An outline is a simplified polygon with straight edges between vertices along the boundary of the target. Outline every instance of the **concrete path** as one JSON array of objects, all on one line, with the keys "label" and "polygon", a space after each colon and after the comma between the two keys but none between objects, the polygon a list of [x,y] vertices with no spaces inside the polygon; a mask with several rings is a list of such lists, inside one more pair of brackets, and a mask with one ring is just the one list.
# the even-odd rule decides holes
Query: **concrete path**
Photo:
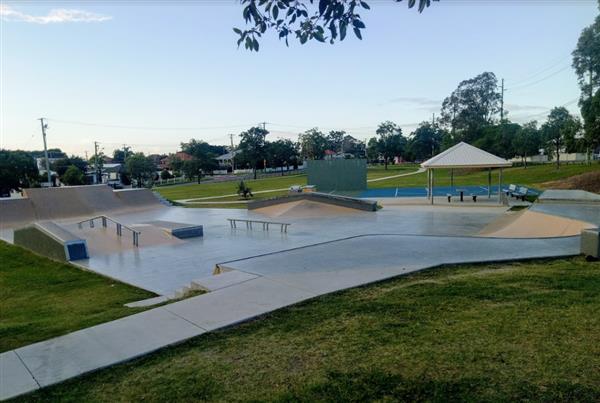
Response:
[{"label": "concrete path", "polygon": [[6,399],[66,380],[76,376],[137,357],[210,331],[235,324],[292,304],[327,293],[408,273],[445,263],[478,262],[571,255],[578,254],[579,237],[543,239],[503,239],[468,237],[397,235],[364,235],[221,263],[221,267],[244,272],[249,275],[239,275],[240,282],[221,288],[213,284],[215,291],[148,311],[6,352],[0,355],[0,399]]},{"label": "concrete path", "polygon": [[425,172],[425,168],[420,168],[417,170],[412,172],[400,174],[378,178],[371,179],[367,180],[368,183],[380,181],[397,178],[400,177],[409,176]]},{"label": "concrete path", "polygon": [[[230,194],[215,196],[211,196],[195,198],[187,199],[180,199],[174,201],[184,204],[209,200],[222,199],[220,198],[234,197],[239,196],[237,193],[235,194]],[[274,189],[251,192],[254,194],[258,194],[278,192],[285,191],[289,190],[289,188],[282,188],[278,189]]]}]

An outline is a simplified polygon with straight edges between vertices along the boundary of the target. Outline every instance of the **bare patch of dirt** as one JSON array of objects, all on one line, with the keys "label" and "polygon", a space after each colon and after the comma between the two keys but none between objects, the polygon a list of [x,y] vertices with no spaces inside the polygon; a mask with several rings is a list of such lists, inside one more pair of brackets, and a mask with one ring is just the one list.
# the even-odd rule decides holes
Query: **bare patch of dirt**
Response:
[{"label": "bare patch of dirt", "polygon": [[575,189],[587,191],[589,192],[600,193],[600,171],[593,171],[560,180],[542,183],[544,188],[555,189]]}]

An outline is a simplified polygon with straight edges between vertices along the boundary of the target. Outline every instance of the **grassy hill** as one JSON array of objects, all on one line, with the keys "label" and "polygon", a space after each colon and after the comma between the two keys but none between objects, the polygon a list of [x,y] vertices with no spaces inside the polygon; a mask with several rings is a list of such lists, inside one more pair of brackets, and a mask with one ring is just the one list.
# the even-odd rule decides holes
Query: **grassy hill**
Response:
[{"label": "grassy hill", "polygon": [[0,241],[0,304],[1,308],[0,323],[0,352],[5,351],[115,319],[141,311],[141,309],[126,308],[123,304],[152,297],[155,294],[77,268],[71,265],[55,261],[32,253],[22,248]]},{"label": "grassy hill", "polygon": [[[600,164],[595,163],[591,165],[578,164],[564,165],[558,170],[551,164],[509,168],[504,170],[503,184],[514,183],[539,189],[543,189],[547,182],[560,180],[588,172],[600,172]],[[160,194],[170,200],[227,196],[213,200],[220,203],[226,201],[233,202],[240,199],[236,194],[237,182],[232,182],[192,184],[155,188]],[[293,185],[306,185],[306,175],[295,175],[293,176],[275,177],[245,181],[255,194],[254,199],[268,198],[287,193],[287,189]],[[413,187],[425,187],[427,181],[425,172],[412,175],[397,177],[368,183],[368,188]],[[454,184],[459,185],[488,185],[488,171],[476,170],[454,170]],[[389,170],[384,170],[383,166],[368,167],[367,179],[377,179],[416,171],[418,166],[410,164],[406,165],[389,166]],[[450,185],[450,170],[438,170],[436,174],[436,185],[443,186]],[[214,205],[201,205],[205,207],[244,207],[244,204]],[[497,171],[492,172],[492,182],[495,186],[498,182]],[[263,193],[259,192],[273,190],[273,192]]]},{"label": "grassy hill", "polygon": [[167,349],[147,357],[40,391],[23,400],[38,401],[129,401],[133,400],[172,401],[180,400],[243,401],[518,401],[600,401],[600,263],[588,263],[582,258],[560,260],[484,265],[468,265],[435,269],[376,284],[321,297],[274,313],[264,318],[233,328],[201,336],[179,346]]}]

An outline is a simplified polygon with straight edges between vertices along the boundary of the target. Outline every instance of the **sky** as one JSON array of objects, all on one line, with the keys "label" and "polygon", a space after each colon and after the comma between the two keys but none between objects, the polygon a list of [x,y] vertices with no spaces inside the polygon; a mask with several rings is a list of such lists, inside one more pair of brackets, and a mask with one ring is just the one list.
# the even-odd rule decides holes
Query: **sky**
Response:
[{"label": "sky", "polygon": [[292,40],[289,48],[272,33],[263,38],[259,53],[237,48],[233,27],[243,28],[242,7],[237,0],[167,0],[13,1],[0,0],[0,148],[38,150],[43,148],[39,117],[48,118],[47,146],[82,156],[93,153],[95,140],[107,155],[124,144],[147,153],[168,153],[178,151],[180,143],[194,137],[215,144],[230,144],[230,133],[237,144],[239,132],[265,121],[269,139],[297,138],[298,133],[317,126],[323,131],[342,129],[360,140],[372,137],[379,122],[390,120],[400,124],[406,136],[422,121],[439,114],[442,101],[464,80],[489,70],[506,81],[505,104],[512,122],[543,121],[551,107],[564,105],[578,115],[579,88],[570,60],[581,30],[592,23],[598,12],[596,0],[443,0],[421,13],[393,0],[367,0],[372,10],[361,12],[366,26],[362,41],[349,34],[345,41],[334,44],[309,43],[302,45]]}]

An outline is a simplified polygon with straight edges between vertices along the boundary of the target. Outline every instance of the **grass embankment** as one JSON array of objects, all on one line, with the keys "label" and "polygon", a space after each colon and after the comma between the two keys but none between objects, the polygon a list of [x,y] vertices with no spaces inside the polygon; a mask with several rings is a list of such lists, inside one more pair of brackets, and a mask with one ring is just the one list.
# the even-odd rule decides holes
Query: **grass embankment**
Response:
[{"label": "grass embankment", "polygon": [[[600,164],[595,163],[591,165],[579,164],[563,165],[557,170],[555,165],[551,164],[537,165],[530,166],[526,168],[522,167],[518,167],[508,168],[503,170],[503,184],[513,183],[540,189],[544,189],[543,183],[566,178],[588,172],[600,170]],[[369,183],[369,188],[409,187],[420,186],[426,186],[427,181],[425,172],[418,174],[381,181]],[[487,170],[454,170],[454,183],[457,185],[487,185],[488,181],[488,174]],[[438,186],[450,186],[450,170],[435,170],[435,184]],[[498,180],[498,174],[497,170],[492,170],[492,184],[497,186]]]},{"label": "grass embankment", "polygon": [[385,282],[321,297],[274,313],[264,318],[230,329],[201,336],[189,342],[132,362],[40,391],[24,400],[115,401],[147,400],[162,401],[191,400],[246,401],[506,401],[523,400],[546,401],[600,401],[600,263],[588,263],[582,258],[560,260],[486,265],[467,265],[435,269]]},{"label": "grass embankment", "polygon": [[[549,182],[567,178],[587,172],[595,172],[600,171],[600,164],[596,163],[591,165],[577,164],[564,165],[558,170],[551,164],[529,166],[528,168],[518,167],[504,169],[503,184],[514,183],[539,189],[544,189]],[[209,183],[166,187],[156,189],[160,194],[170,200],[215,197],[219,198],[200,200],[204,202],[215,202],[210,204],[198,204],[193,206],[200,207],[245,208],[245,203],[218,204],[221,202],[228,202],[239,201],[240,197],[235,195],[238,182]],[[253,201],[287,194],[287,189],[293,185],[306,185],[306,174],[293,176],[277,177],[246,181],[254,194]],[[426,172],[368,183],[368,188],[422,187],[426,186]],[[454,185],[487,185],[488,179],[488,170],[454,170]],[[367,179],[375,179],[417,171],[418,166],[411,164],[406,165],[390,165],[386,171],[383,166],[369,167],[367,171]],[[436,170],[435,179],[436,186],[450,186],[450,170]],[[492,171],[492,184],[496,185],[498,181],[498,171]],[[274,190],[273,192],[257,193],[266,190]]]},{"label": "grass embankment", "polygon": [[[162,196],[170,200],[200,198],[229,195],[235,195],[239,181],[226,181],[228,182],[208,183],[194,184],[178,186],[162,187],[156,189]],[[252,192],[267,190],[282,189],[286,190],[293,185],[306,185],[306,175],[289,175],[291,176],[273,177],[268,178],[244,181],[251,188]]]},{"label": "grass embankment", "polygon": [[58,262],[34,254],[24,249],[0,241],[0,352],[12,349],[132,314],[143,310],[124,307],[125,303],[153,297],[152,293]]},{"label": "grass embankment", "polygon": [[[198,206],[205,207],[224,207],[245,208],[245,203],[227,204],[220,204],[217,202],[229,202],[242,200],[239,196],[235,195],[238,183],[237,181],[229,181],[229,182],[189,184],[179,186],[161,187],[156,189],[162,196],[170,200],[191,199],[203,199],[198,201],[208,202],[213,201],[213,199],[205,199],[209,197],[219,197],[214,199],[215,204],[204,204]],[[254,195],[253,200],[259,200],[287,194],[290,186],[295,185],[306,185],[306,174],[289,176],[275,177],[253,180],[248,180],[244,182],[251,188]],[[373,179],[407,173],[417,170],[417,166],[413,164],[407,164],[403,165],[390,165],[386,171],[383,166],[369,167],[367,171],[367,179]],[[270,191],[265,193],[259,193],[263,191]]]}]

